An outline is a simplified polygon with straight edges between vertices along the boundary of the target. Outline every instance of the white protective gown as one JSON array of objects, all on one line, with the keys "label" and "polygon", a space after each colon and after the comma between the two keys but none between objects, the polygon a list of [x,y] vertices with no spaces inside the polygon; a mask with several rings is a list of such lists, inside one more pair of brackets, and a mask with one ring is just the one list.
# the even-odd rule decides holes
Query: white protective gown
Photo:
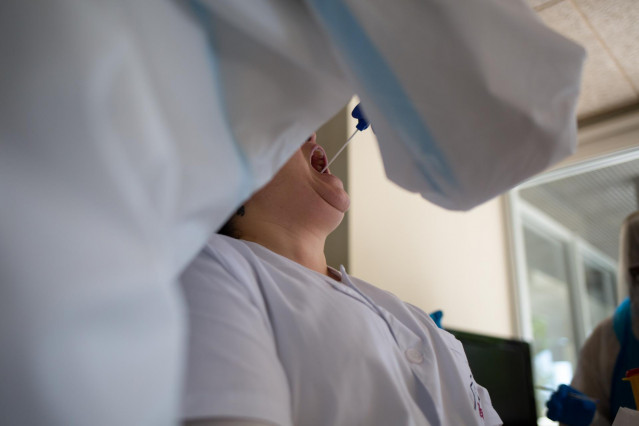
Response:
[{"label": "white protective gown", "polygon": [[[577,367],[571,383],[573,387],[598,401],[596,414],[592,424],[596,426],[602,426],[611,424],[616,414],[616,408],[621,404],[611,404],[612,385],[615,379],[614,374],[622,346],[615,329],[613,317],[609,317],[598,324],[581,348]],[[630,326],[635,340],[639,340],[639,287],[634,285],[629,270],[633,267],[639,267],[639,210],[627,217],[621,225],[619,259],[617,285],[617,294],[621,303],[625,298],[630,298],[631,322]],[[630,351],[629,342],[627,342],[623,350]],[[621,387],[629,386],[626,382]],[[639,366],[638,360],[634,365]]]},{"label": "white protective gown", "polygon": [[466,209],[485,201],[571,152],[575,142],[574,110],[584,50],[543,26],[523,1],[431,1],[400,4],[383,0],[315,1],[272,0],[257,2],[219,1],[81,0],[7,1],[0,6],[0,334],[4,346],[0,354],[0,420],[15,425],[167,425],[176,421],[183,360],[184,318],[176,278],[210,235],[239,204],[273,175],[307,137],[357,92],[377,134],[388,175],[399,184],[447,208]]}]

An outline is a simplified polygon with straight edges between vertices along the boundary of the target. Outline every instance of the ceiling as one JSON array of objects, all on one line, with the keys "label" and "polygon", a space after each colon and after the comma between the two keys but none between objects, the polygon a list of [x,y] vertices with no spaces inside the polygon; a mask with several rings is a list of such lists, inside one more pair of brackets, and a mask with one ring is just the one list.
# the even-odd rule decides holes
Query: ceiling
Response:
[{"label": "ceiling", "polygon": [[588,54],[582,79],[582,90],[577,110],[579,120],[590,118],[639,104],[639,1],[635,0],[527,0],[545,23],[560,33],[582,45],[586,49]]}]

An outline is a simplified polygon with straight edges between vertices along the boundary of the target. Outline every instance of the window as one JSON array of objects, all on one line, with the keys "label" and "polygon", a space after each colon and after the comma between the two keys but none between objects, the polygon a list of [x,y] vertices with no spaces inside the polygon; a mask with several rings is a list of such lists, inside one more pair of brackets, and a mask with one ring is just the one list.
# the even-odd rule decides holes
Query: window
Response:
[{"label": "window", "polygon": [[[580,348],[597,324],[612,314],[618,302],[616,284],[619,230],[623,219],[638,208],[639,180],[639,152],[635,151],[630,155],[599,160],[586,167],[582,164],[575,170],[565,170],[535,179],[512,191],[508,196],[510,211],[513,254],[515,259],[518,324],[521,336],[531,342],[535,386],[555,389],[560,383],[569,383],[575,370]],[[539,389],[536,395],[539,415],[545,413],[545,404],[550,392]]]}]

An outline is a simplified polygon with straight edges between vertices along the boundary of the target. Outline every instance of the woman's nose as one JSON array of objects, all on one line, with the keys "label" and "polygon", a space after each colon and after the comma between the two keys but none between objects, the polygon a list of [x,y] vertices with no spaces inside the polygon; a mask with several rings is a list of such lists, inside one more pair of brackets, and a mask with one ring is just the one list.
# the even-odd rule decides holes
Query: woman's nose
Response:
[{"label": "woman's nose", "polygon": [[315,143],[317,138],[317,136],[315,132],[313,132],[310,137],[306,140],[306,142],[310,142]]}]

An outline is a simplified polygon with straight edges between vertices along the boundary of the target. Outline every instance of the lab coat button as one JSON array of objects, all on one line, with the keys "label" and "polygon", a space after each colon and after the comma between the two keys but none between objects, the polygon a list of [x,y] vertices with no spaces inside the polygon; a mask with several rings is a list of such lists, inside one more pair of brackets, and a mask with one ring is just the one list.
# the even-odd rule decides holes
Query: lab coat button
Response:
[{"label": "lab coat button", "polygon": [[418,349],[414,348],[410,348],[405,351],[406,359],[407,357],[408,361],[415,364],[419,364],[423,362],[423,355]]}]

